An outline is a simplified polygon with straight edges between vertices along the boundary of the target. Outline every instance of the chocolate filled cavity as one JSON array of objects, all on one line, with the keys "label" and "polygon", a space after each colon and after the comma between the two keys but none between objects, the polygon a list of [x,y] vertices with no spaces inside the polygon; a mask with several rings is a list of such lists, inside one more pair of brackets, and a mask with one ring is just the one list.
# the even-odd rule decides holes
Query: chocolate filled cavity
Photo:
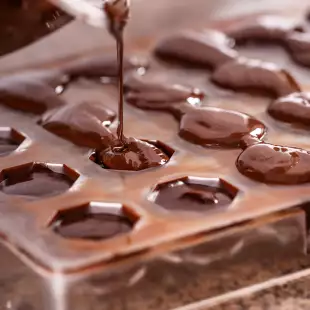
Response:
[{"label": "chocolate filled cavity", "polygon": [[50,109],[63,106],[65,103],[57,94],[59,91],[59,87],[63,88],[68,81],[67,76],[56,71],[28,71],[30,72],[18,73],[6,76],[0,78],[0,103],[15,109],[36,114],[41,114]]},{"label": "chocolate filled cavity", "polygon": [[170,156],[162,150],[151,143],[133,138],[126,138],[126,141],[124,145],[108,147],[101,150],[100,149],[96,150],[95,155],[95,162],[103,167],[103,168],[117,170],[138,171],[150,168],[159,167],[165,164],[170,160]]},{"label": "chocolate filled cavity", "polygon": [[247,148],[241,153],[236,162],[236,165],[240,173],[254,180],[265,183],[290,185],[291,184],[300,184],[310,182],[310,152],[299,148],[287,147],[264,143],[253,145]]},{"label": "chocolate filled cavity", "polygon": [[261,89],[269,91],[278,97],[301,91],[300,87],[292,75],[285,70],[272,63],[264,62],[260,60],[243,58],[242,58],[226,63],[215,71],[212,76],[212,81],[224,87],[235,89]]},{"label": "chocolate filled cavity", "polygon": [[238,23],[230,28],[225,32],[228,36],[236,40],[238,43],[248,41],[269,41],[273,43],[277,41],[280,42],[285,42],[286,37],[288,33],[295,31],[302,31],[302,26],[299,22],[294,19],[280,16],[272,15],[266,15],[264,16],[260,16],[253,19],[247,19]]},{"label": "chocolate filled cavity", "polygon": [[60,173],[56,173],[43,164],[26,164],[26,165],[14,167],[1,172],[1,178],[0,189],[4,194],[18,196],[25,199],[35,200],[41,198],[53,196],[61,194],[68,190],[72,185],[74,181],[64,174]]},{"label": "chocolate filled cavity", "polygon": [[250,136],[259,140],[265,135],[266,131],[265,125],[256,119],[248,115],[239,112],[217,108],[205,107],[207,108],[202,108],[192,109],[192,111],[186,114],[181,118],[179,134],[183,139],[195,144],[196,144],[206,147],[240,147],[242,141],[245,136]]},{"label": "chocolate filled cavity", "polygon": [[215,30],[206,30],[203,32],[186,32],[169,36],[160,41],[155,48],[155,52],[158,56],[176,59],[198,65],[210,67],[216,67],[228,61],[235,59],[239,54],[233,48],[234,42],[222,33]]},{"label": "chocolate filled cavity", "polygon": [[300,93],[293,93],[287,96],[281,97],[276,100],[272,102],[268,108],[268,113],[274,118],[285,122],[292,123],[300,124],[310,126],[310,93],[304,92]]},{"label": "chocolate filled cavity", "polygon": [[[86,78],[94,78],[107,77],[116,78],[118,75],[118,64],[116,55],[95,55],[91,57],[79,59],[65,65],[62,71],[69,75],[73,78],[85,77]],[[141,59],[134,57],[125,57],[123,62],[125,72],[131,71],[135,71],[144,72],[149,66],[149,62],[145,59]]]},{"label": "chocolate filled cavity", "polygon": [[83,239],[94,240],[103,240],[114,237],[118,235],[126,233],[132,230],[133,225],[127,218],[116,215],[110,214],[98,214],[87,213],[76,216],[70,217],[69,216],[56,222],[54,226],[54,231],[60,235],[65,238]]},{"label": "chocolate filled cavity", "polygon": [[114,139],[111,132],[105,126],[109,126],[116,116],[116,113],[105,107],[99,102],[89,101],[91,102],[83,102],[79,104],[67,105],[59,109],[52,110],[45,113],[40,121],[41,126],[47,130],[57,135],[78,145],[93,148],[101,147],[103,143],[109,144],[110,141]]}]

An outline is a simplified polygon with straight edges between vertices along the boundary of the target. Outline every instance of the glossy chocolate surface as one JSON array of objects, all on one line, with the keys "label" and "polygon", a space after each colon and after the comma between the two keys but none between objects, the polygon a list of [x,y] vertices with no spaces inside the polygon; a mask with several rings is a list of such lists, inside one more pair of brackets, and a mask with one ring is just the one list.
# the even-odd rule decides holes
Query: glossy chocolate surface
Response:
[{"label": "glossy chocolate surface", "polygon": [[19,110],[36,114],[44,113],[46,110],[60,107],[66,103],[57,95],[68,81],[67,76],[57,71],[39,71],[33,71],[18,73],[6,76],[0,78],[0,103]]},{"label": "glossy chocolate surface", "polygon": [[212,80],[221,86],[236,89],[245,89],[249,88],[267,90],[277,97],[287,95],[291,93],[300,91],[300,87],[294,78],[290,73],[274,64],[255,59],[249,59],[241,57],[236,60],[226,63],[218,68],[212,75]]},{"label": "glossy chocolate surface", "polygon": [[289,50],[291,53],[292,58],[298,63],[304,66],[310,66],[310,34],[309,32],[305,33],[294,32],[294,33],[289,34],[287,38],[287,46]]},{"label": "glossy chocolate surface", "polygon": [[235,43],[222,33],[215,30],[206,30],[200,33],[198,32],[186,32],[169,36],[158,43],[155,49],[155,53],[159,56],[177,59],[198,65],[201,65],[209,67],[216,67],[228,61],[235,59],[239,54],[232,48]]},{"label": "glossy chocolate surface", "polygon": [[127,219],[123,217],[115,215],[107,214],[94,214],[89,213],[85,214],[70,218],[69,217],[59,221],[54,225],[54,231],[59,234],[63,237],[67,238],[95,240],[102,240],[114,237],[120,234],[128,232],[132,229],[132,223]]},{"label": "glossy chocolate surface", "polygon": [[162,186],[157,190],[156,195],[154,202],[164,208],[170,211],[184,211],[197,212],[202,213],[215,210],[222,207],[229,205],[232,199],[223,189],[200,184],[192,184],[182,180],[177,180],[177,181],[168,183]]},{"label": "glossy chocolate surface", "polygon": [[3,156],[9,155],[9,154],[17,149],[20,144],[20,143],[17,142],[13,140],[8,138],[4,138],[0,137],[0,157]]},{"label": "glossy chocolate surface", "polygon": [[299,148],[296,148],[262,143],[260,144],[253,145],[247,148],[241,153],[236,162],[236,165],[240,173],[254,180],[265,183],[286,184],[300,184],[310,182],[310,152]]},{"label": "glossy chocolate surface", "polygon": [[103,168],[110,169],[118,170],[137,171],[155,167],[161,166],[165,164],[169,161],[170,157],[162,150],[150,143],[133,138],[125,138],[125,145],[115,146],[109,147],[102,150],[96,150],[95,160],[97,164],[101,164]]},{"label": "glossy chocolate surface", "polygon": [[112,111],[104,106],[101,102],[90,101],[88,102],[83,102],[79,104],[68,104],[58,109],[52,110],[45,113],[40,121],[40,125],[44,127],[47,130],[53,133],[78,145],[93,148],[102,147],[103,143],[107,143],[114,138],[108,138],[113,135],[107,130],[106,126],[109,126],[116,116],[115,112]]},{"label": "glossy chocolate surface", "polygon": [[18,167],[2,172],[2,181],[0,184],[0,189],[4,194],[18,196],[25,199],[35,200],[40,198],[53,196],[61,194],[69,189],[73,183],[66,175],[54,172],[43,165],[34,164],[34,165],[29,164],[27,165]]},{"label": "glossy chocolate surface", "polygon": [[310,93],[304,92],[299,93],[293,93],[287,96],[281,97],[276,100],[272,102],[268,108],[268,113],[274,118],[285,122],[292,123],[302,124],[308,126],[310,125]]}]

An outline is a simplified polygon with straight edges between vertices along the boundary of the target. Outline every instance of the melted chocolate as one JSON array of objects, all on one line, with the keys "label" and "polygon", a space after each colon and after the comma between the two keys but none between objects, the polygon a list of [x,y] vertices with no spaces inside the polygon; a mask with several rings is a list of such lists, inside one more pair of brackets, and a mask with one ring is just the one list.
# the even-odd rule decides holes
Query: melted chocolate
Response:
[{"label": "melted chocolate", "polygon": [[230,37],[234,39],[238,42],[251,41],[270,41],[273,43],[276,41],[285,42],[287,34],[293,31],[302,31],[302,25],[294,19],[289,18],[280,16],[267,15],[265,16],[260,16],[254,19],[248,19],[237,24],[233,26],[225,32]]},{"label": "melted chocolate", "polygon": [[158,56],[177,59],[199,65],[214,67],[221,65],[226,62],[235,59],[238,55],[237,51],[233,50],[233,41],[231,40],[222,33],[215,30],[207,30],[201,33],[187,32],[170,36],[160,41],[156,47],[155,52]]},{"label": "melted chocolate", "polygon": [[17,142],[11,139],[5,138],[0,137],[0,156],[4,156],[8,155],[17,149],[20,144],[20,143]]},{"label": "melted chocolate", "polygon": [[0,184],[0,190],[7,195],[16,195],[30,200],[46,197],[48,197],[60,194],[68,190],[73,183],[66,175],[54,172],[44,165],[36,164],[32,165],[27,165],[15,167],[2,172],[2,181]]},{"label": "melted chocolate", "polygon": [[254,180],[265,183],[286,184],[300,184],[310,182],[310,152],[298,148],[286,147],[275,145],[262,143],[260,144],[252,145],[245,149],[239,156],[236,162],[236,165],[240,173]]},{"label": "melted chocolate", "polygon": [[264,125],[254,118],[242,113],[223,109],[209,107],[197,108],[191,105],[193,101],[198,104],[203,97],[203,93],[196,89],[173,84],[163,84],[147,81],[147,76],[143,77],[132,77],[126,84],[127,89],[126,100],[131,104],[139,108],[149,110],[161,110],[172,114],[180,123],[179,135],[185,140],[202,146],[239,147],[243,137],[249,135],[254,137],[260,139],[264,136],[266,129]]},{"label": "melted chocolate", "polygon": [[110,141],[115,140],[111,133],[104,127],[110,125],[117,115],[114,112],[106,108],[99,102],[84,102],[80,104],[62,106],[64,107],[49,111],[45,113],[39,123],[47,130],[53,133],[78,145],[93,148],[102,147],[103,144],[107,146]]},{"label": "melted chocolate", "polygon": [[160,149],[150,143],[132,138],[125,138],[126,140],[124,145],[118,146],[114,146],[110,147],[100,150],[96,150],[95,159],[96,163],[103,166],[103,168],[118,170],[137,171],[160,166],[165,164],[169,161],[170,157]]},{"label": "melted chocolate", "polygon": [[61,73],[54,71],[41,71],[31,71],[7,76],[0,78],[0,102],[12,108],[27,112],[38,114],[44,113],[46,110],[58,107],[60,107],[66,103],[57,95],[68,81],[67,76]]},{"label": "melted chocolate", "polygon": [[57,222],[54,228],[55,232],[66,238],[85,239],[98,240],[102,240],[114,237],[117,235],[122,234],[128,232],[132,229],[132,223],[128,220],[126,218],[115,215],[105,214],[95,214],[87,213],[82,215],[71,217],[73,218],[68,217]]},{"label": "melted chocolate", "polygon": [[310,66],[310,33],[302,33],[294,32],[296,33],[291,33],[287,38],[287,46],[289,50],[291,53],[292,58],[298,63],[305,66]]},{"label": "melted chocolate", "polygon": [[310,123],[310,93],[293,93],[287,96],[282,97],[278,99],[271,103],[268,109],[268,113],[273,117],[279,120],[284,121],[290,123],[296,123],[303,124],[309,127]]},{"label": "melted chocolate", "polygon": [[164,208],[171,211],[181,211],[204,212],[215,210],[221,207],[228,206],[232,200],[233,197],[230,197],[223,189],[204,185],[187,183],[186,181],[179,180],[174,182],[168,183],[160,188],[156,193],[156,197],[154,202]]},{"label": "melted chocolate", "polygon": [[228,62],[221,66],[213,73],[212,78],[213,81],[222,86],[234,89],[242,89],[251,88],[267,90],[278,96],[282,96],[287,95],[293,92],[299,92],[300,88],[295,79],[285,70],[272,63],[264,62],[259,60],[240,57],[236,60]]}]

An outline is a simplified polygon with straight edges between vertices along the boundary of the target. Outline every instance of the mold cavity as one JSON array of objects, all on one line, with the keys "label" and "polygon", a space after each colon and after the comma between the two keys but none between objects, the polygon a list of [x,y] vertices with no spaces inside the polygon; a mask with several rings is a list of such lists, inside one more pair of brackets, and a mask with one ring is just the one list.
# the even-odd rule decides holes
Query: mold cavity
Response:
[{"label": "mold cavity", "polygon": [[58,213],[52,222],[52,227],[55,232],[65,238],[82,239],[95,240],[95,241],[108,239],[131,231],[138,219],[137,216],[127,213],[125,207],[117,203],[107,203],[91,202],[91,203],[71,209],[60,211]]},{"label": "mold cavity", "polygon": [[0,184],[0,190],[7,195],[13,195],[22,197],[26,199],[33,200],[58,195],[63,193],[69,189],[77,179],[80,176],[73,170],[64,165],[56,164],[34,163],[28,163],[23,165],[12,167],[1,171],[0,176],[1,183]]},{"label": "mold cavity", "polygon": [[8,155],[17,149],[25,139],[25,136],[23,135],[19,132],[14,129],[4,127],[0,128],[0,157],[2,157]]},{"label": "mold cavity", "polygon": [[170,211],[206,212],[224,208],[229,206],[232,201],[236,196],[238,192],[237,188],[223,180],[219,179],[214,179],[190,177],[186,177],[158,184],[148,197],[149,200],[154,202],[163,208]]},{"label": "mold cavity", "polygon": [[175,151],[163,142],[156,140],[139,140],[131,138],[126,146],[120,151],[115,148],[111,150],[109,149],[102,151],[92,151],[89,158],[91,160],[105,169],[124,171],[139,171],[162,166],[168,163]]}]

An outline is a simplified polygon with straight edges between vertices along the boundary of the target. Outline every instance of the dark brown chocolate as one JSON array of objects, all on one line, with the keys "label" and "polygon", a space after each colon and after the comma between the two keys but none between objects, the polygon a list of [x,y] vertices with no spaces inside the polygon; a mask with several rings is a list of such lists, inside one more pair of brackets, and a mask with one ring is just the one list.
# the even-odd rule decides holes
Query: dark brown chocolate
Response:
[{"label": "dark brown chocolate", "polygon": [[250,146],[243,151],[239,156],[236,162],[236,165],[240,173],[254,180],[265,183],[284,184],[300,184],[310,182],[310,152],[302,149],[290,147],[286,147],[270,144],[261,143]]},{"label": "dark brown chocolate", "polygon": [[179,136],[191,143],[197,144],[206,147],[239,147],[244,136],[249,135],[259,139],[263,137],[266,131],[265,126],[260,122],[254,118],[239,112],[209,107],[195,107],[200,105],[200,101],[204,95],[200,90],[173,84],[160,84],[159,82],[147,81],[147,75],[144,77],[131,77],[126,84],[127,91],[126,98],[127,102],[141,109],[150,110],[161,110],[172,114],[180,123]]},{"label": "dark brown chocolate", "polygon": [[49,109],[60,107],[66,103],[56,94],[60,93],[64,86],[68,81],[67,76],[56,71],[39,71],[33,71],[18,73],[0,78],[0,103],[1,103],[15,109],[36,114],[40,114]]},{"label": "dark brown chocolate", "polygon": [[[94,56],[86,58],[79,59],[69,63],[64,66],[63,71],[64,72],[69,75],[73,78],[85,77],[86,78],[94,78],[107,77],[114,78],[118,76],[118,64],[116,55],[94,55]],[[146,59],[141,59],[134,57],[125,57],[123,62],[125,72],[134,71],[145,71],[149,65]]]},{"label": "dark brown chocolate", "polygon": [[276,97],[288,95],[288,94],[301,91],[300,87],[292,75],[285,70],[272,63],[264,62],[260,60],[243,58],[245,57],[241,57],[230,62],[227,62],[223,65],[218,67],[212,75],[212,80],[216,83],[224,87],[235,89],[246,89],[250,88],[266,90],[273,93]]},{"label": "dark brown chocolate", "polygon": [[2,172],[2,181],[0,184],[0,190],[7,195],[12,195],[31,200],[58,195],[66,191],[71,187],[73,182],[64,174],[56,173],[43,165],[38,164],[20,166]]},{"label": "dark brown chocolate", "polygon": [[55,232],[66,238],[84,239],[97,240],[102,240],[114,237],[121,234],[129,232],[132,228],[132,223],[125,218],[120,216],[108,214],[95,214],[87,213],[80,216],[71,218],[69,217],[62,220],[58,221],[54,227]]},{"label": "dark brown chocolate", "polygon": [[300,22],[294,19],[286,17],[274,15],[266,15],[264,16],[259,16],[255,18],[247,19],[236,24],[226,31],[225,32],[228,36],[236,40],[238,43],[246,41],[270,41],[273,43],[277,41],[281,42],[285,42],[286,37],[288,33],[295,31],[302,31],[303,28]]},{"label": "dark brown chocolate", "polygon": [[268,108],[268,113],[273,117],[279,120],[290,123],[295,123],[302,124],[308,126],[310,125],[310,93],[303,92],[301,93],[293,93],[287,96],[282,97],[272,102]]},{"label": "dark brown chocolate", "polygon": [[205,185],[196,184],[192,184],[182,180],[177,180],[177,181],[168,183],[161,187],[156,193],[156,197],[154,200],[155,203],[166,209],[170,211],[179,211],[202,212],[212,211],[222,207],[227,206],[231,203],[232,197],[228,196],[226,192],[222,189]]},{"label": "dark brown chocolate", "polygon": [[239,55],[233,48],[234,42],[227,37],[222,33],[215,30],[206,30],[200,33],[192,32],[186,32],[169,36],[159,42],[155,49],[155,53],[159,56],[172,58],[192,63],[198,65],[212,67],[216,67],[234,59]]},{"label": "dark brown chocolate", "polygon": [[0,137],[0,157],[8,155],[17,149],[20,144],[20,143],[17,142],[13,140],[8,138],[4,138]]},{"label": "dark brown chocolate", "polygon": [[112,111],[103,106],[100,102],[83,102],[80,104],[69,105],[69,104],[58,109],[52,110],[45,113],[39,123],[47,130],[53,133],[78,145],[93,148],[102,147],[103,144],[108,144],[111,140],[115,140],[111,133],[106,129],[116,117],[116,114]]},{"label": "dark brown chocolate", "polygon": [[296,32],[289,34],[286,41],[287,45],[293,59],[298,63],[304,66],[310,66],[310,34],[309,32],[305,33],[301,33]]},{"label": "dark brown chocolate", "polygon": [[150,143],[133,138],[125,138],[125,144],[118,146],[114,146],[102,149],[103,150],[96,150],[95,161],[104,168],[109,169],[119,170],[136,171],[142,170],[150,168],[162,166],[168,162],[170,158],[165,152]]}]

